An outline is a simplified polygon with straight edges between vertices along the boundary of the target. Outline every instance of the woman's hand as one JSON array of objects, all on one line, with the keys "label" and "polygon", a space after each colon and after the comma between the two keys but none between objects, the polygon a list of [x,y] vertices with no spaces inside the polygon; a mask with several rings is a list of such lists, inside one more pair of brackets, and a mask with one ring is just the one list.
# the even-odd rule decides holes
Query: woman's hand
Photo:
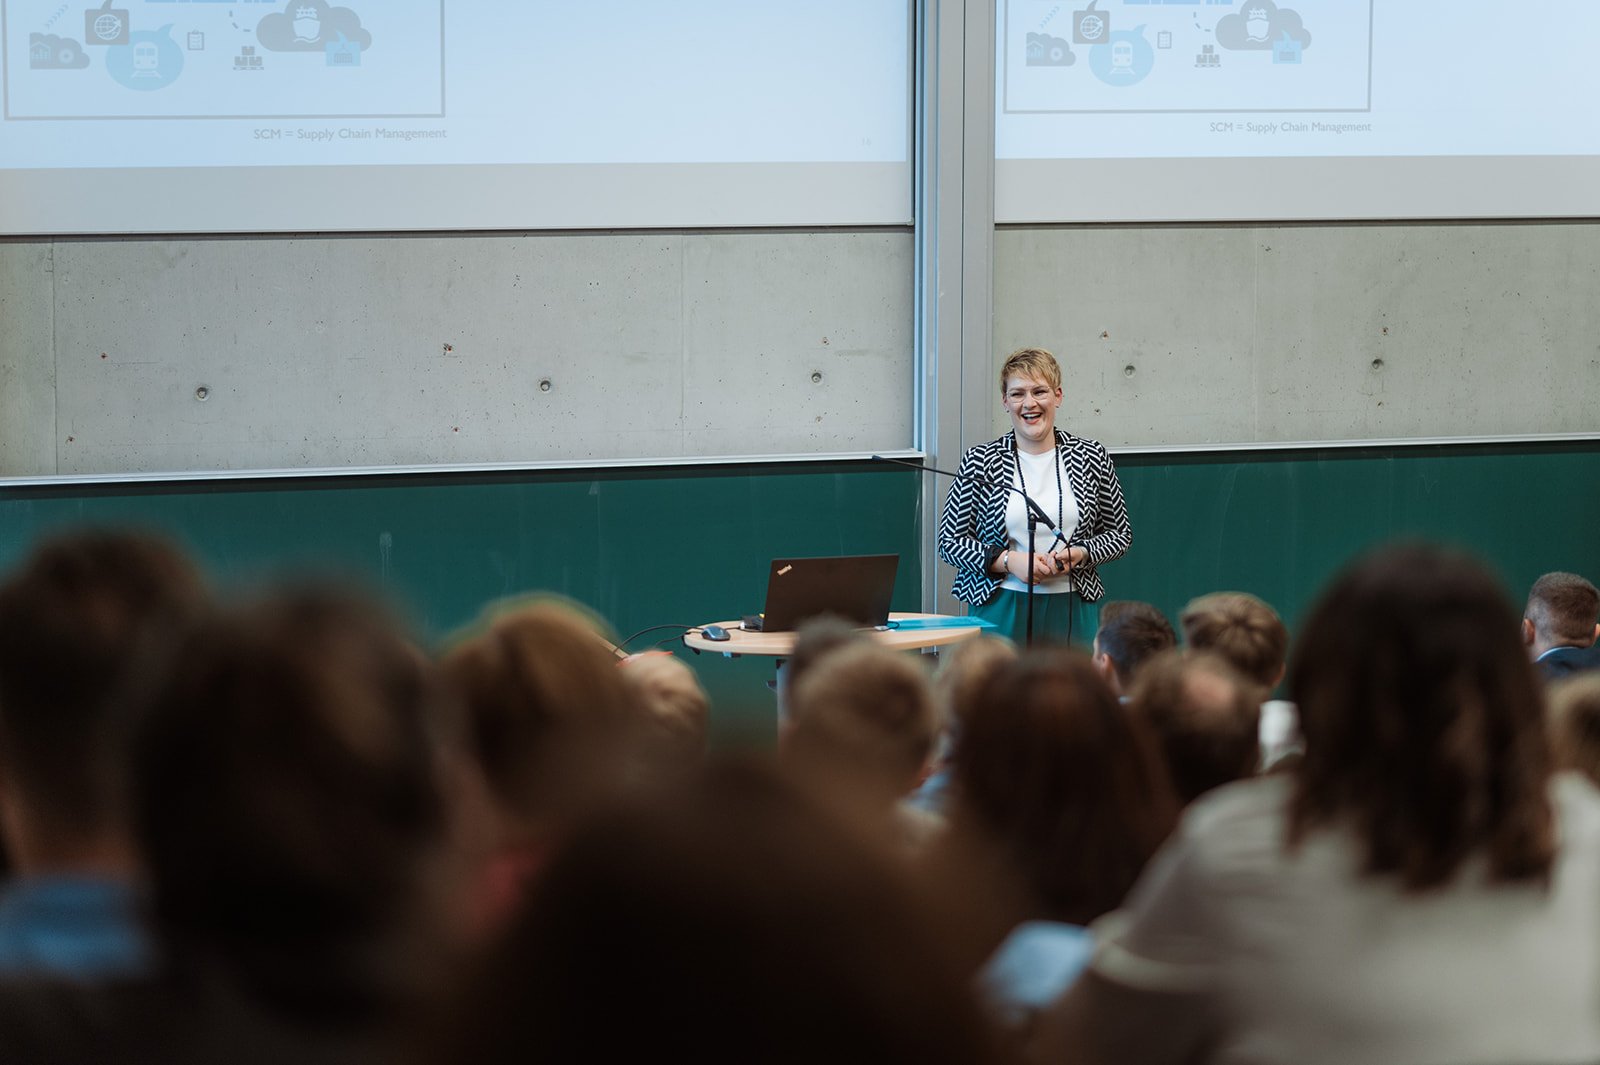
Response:
[{"label": "woman's hand", "polygon": [[1088,558],[1088,553],[1086,548],[1080,545],[1075,545],[1054,551],[1050,556],[1052,567],[1052,575],[1062,575],[1070,573],[1073,568],[1086,562]]}]

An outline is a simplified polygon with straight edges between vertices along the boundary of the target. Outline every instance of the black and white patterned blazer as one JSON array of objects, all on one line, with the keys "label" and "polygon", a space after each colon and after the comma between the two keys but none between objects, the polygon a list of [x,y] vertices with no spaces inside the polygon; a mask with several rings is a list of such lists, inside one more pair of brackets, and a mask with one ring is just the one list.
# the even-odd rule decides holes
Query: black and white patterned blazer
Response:
[{"label": "black and white patterned blazer", "polygon": [[[1004,581],[987,570],[1008,544],[1004,518],[1008,493],[1001,486],[1015,483],[1017,463],[1013,431],[1000,438],[965,450],[958,473],[999,484],[991,485],[957,478],[950,487],[940,521],[937,540],[939,558],[959,570],[952,591],[957,598],[974,606],[987,602]],[[1133,539],[1121,487],[1112,460],[1102,443],[1055,429],[1057,452],[1064,459],[1068,479],[1079,508],[1079,520],[1070,542],[1087,548],[1089,561],[1074,570],[1079,592],[1086,601],[1099,601],[1105,593],[1095,567],[1124,555]],[[1048,541],[1047,532],[1040,537],[1040,551]]]}]

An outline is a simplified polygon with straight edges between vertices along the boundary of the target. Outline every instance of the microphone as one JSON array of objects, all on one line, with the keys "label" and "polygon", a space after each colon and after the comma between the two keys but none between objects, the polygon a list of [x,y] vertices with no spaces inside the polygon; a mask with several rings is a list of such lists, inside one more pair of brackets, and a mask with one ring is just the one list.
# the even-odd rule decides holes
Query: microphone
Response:
[{"label": "microphone", "polygon": [[1069,543],[1052,519],[1025,491],[1013,484],[989,478],[949,471],[906,460],[873,454],[871,460],[891,463],[928,473],[933,473],[972,483],[981,484],[1017,494],[1021,497],[1034,524],[1048,528],[1054,535],[1051,546],[1057,542]]}]

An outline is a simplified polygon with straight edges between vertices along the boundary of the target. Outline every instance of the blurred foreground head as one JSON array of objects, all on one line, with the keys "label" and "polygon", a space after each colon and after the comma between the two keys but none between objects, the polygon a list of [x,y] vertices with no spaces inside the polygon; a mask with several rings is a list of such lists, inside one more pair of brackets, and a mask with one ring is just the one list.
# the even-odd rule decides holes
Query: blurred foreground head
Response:
[{"label": "blurred foreground head", "polygon": [[1600,786],[1600,673],[1588,672],[1553,685],[1549,694],[1549,716],[1553,752],[1557,768],[1580,771],[1596,784]]},{"label": "blurred foreground head", "polygon": [[211,618],[181,643],[143,711],[134,744],[133,811],[150,871],[157,922],[177,957],[222,973],[256,996],[312,1013],[382,1006],[412,991],[438,928],[436,886],[448,833],[444,755],[453,731],[425,662],[384,614],[362,599],[322,590],[288,591]]},{"label": "blurred foreground head", "polygon": [[1125,710],[1086,655],[1073,650],[1030,651],[998,673],[967,719],[953,760],[958,822],[985,835],[1001,848],[1029,891],[1040,916],[1082,926],[1119,905],[1150,856],[1171,831],[1178,809],[1153,739],[1142,722]]},{"label": "blurred foreground head", "polygon": [[1217,592],[1197,598],[1186,606],[1180,619],[1187,647],[1219,654],[1248,679],[1269,691],[1277,686],[1284,674],[1289,641],[1288,630],[1274,609],[1256,596],[1241,592]]},{"label": "blurred foreground head", "polygon": [[609,798],[618,786],[630,745],[638,740],[641,718],[633,695],[617,666],[618,659],[592,620],[575,605],[556,599],[538,599],[499,612],[480,631],[455,646],[441,658],[441,669],[465,709],[470,742],[512,839],[539,838],[594,800]]},{"label": "blurred foreground head", "polygon": [[1367,872],[1396,874],[1412,890],[1443,884],[1473,852],[1485,853],[1491,878],[1511,880],[1543,876],[1554,854],[1554,825],[1546,790],[1549,767],[1541,691],[1518,637],[1518,617],[1496,579],[1480,564],[1463,554],[1432,546],[1404,545],[1369,553],[1335,578],[1304,625],[1290,678],[1290,695],[1299,704],[1306,749],[1291,812],[1291,832],[1296,838],[1317,824],[1346,824],[1364,843]]},{"label": "blurred foreground head", "polygon": [[124,849],[119,757],[126,685],[133,667],[164,649],[207,604],[197,569],[176,549],[161,539],[134,533],[87,531],[55,537],[38,547],[0,587],[0,764],[3,768],[6,835],[22,872],[56,871],[109,860]]},{"label": "blurred foreground head", "polygon": [[915,1065],[986,1062],[989,1049],[967,987],[950,970],[910,888],[886,857],[840,826],[801,792],[765,766],[739,763],[716,765],[680,790],[595,820],[568,839],[539,882],[533,898],[471,993],[434,1059],[495,1065],[535,1061],[748,1063]]},{"label": "blurred foreground head", "polygon": [[1260,760],[1259,730],[1263,690],[1243,676],[1218,654],[1194,650],[1185,654],[1172,649],[1148,661],[1133,688],[1129,709],[1152,728],[1180,801],[1186,804],[1215,787],[1253,775]]}]

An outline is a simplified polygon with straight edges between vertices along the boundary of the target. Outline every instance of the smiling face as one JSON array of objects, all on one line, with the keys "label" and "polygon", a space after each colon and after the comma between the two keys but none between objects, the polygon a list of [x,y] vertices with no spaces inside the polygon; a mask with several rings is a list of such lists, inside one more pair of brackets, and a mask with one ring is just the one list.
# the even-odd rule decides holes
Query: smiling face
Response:
[{"label": "smiling face", "polygon": [[1055,415],[1063,400],[1063,390],[1035,377],[1018,375],[1008,378],[1003,395],[1003,403],[1014,427],[1018,448],[1029,453],[1041,453],[1054,447]]}]

